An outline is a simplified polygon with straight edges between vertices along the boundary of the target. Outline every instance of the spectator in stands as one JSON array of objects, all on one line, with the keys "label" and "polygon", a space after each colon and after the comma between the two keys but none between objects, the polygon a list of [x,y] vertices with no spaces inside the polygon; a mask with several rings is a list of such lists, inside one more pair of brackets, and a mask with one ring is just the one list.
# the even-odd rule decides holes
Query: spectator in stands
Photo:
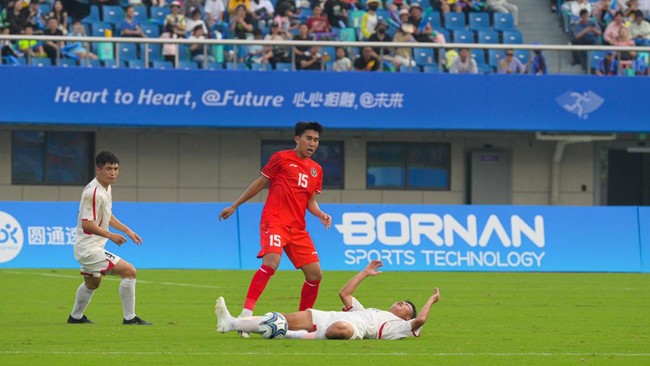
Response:
[{"label": "spectator in stands", "polygon": [[326,0],[324,7],[324,12],[327,16],[330,23],[332,27],[341,28],[347,27],[348,23],[348,11],[351,7],[349,2],[342,0]]},{"label": "spectator in stands", "polygon": [[[32,58],[41,58],[46,57],[42,42],[26,38],[18,41],[18,45],[19,51],[25,55],[27,63],[30,63]],[[26,25],[23,31],[23,35],[28,36],[33,35],[33,29],[31,25]]]},{"label": "spectator in stands", "polygon": [[[61,52],[62,47],[64,47],[64,42],[62,41],[54,42],[56,41],[45,41],[43,45],[44,50],[50,60],[52,65],[56,65],[57,59]],[[56,18],[53,17],[48,19],[47,23],[47,27],[43,33],[43,35],[50,36],[64,36],[60,29],[58,29],[58,22]]]},{"label": "spectator in stands", "polygon": [[456,12],[463,12],[467,20],[470,12],[485,12],[486,8],[485,1],[475,0],[456,0],[453,5],[452,10]]},{"label": "spectator in stands", "polygon": [[505,0],[486,0],[487,10],[491,12],[500,13],[509,13],[513,16],[514,24],[518,26],[518,9],[517,5],[512,4]]},{"label": "spectator in stands", "polygon": [[40,8],[40,2],[36,0],[29,2],[27,19],[26,22],[32,25],[34,30],[34,34],[40,34],[44,31],[45,27],[46,21],[44,17]]},{"label": "spectator in stands", "polygon": [[332,28],[327,17],[323,13],[322,9],[319,5],[315,5],[312,10],[312,15],[307,19],[306,23],[309,29],[309,32],[315,36],[313,37],[320,39],[324,39],[321,34],[326,33],[330,33],[332,30]]},{"label": "spectator in stands", "polygon": [[525,67],[518,58],[514,57],[514,50],[508,49],[505,53],[505,57],[499,62],[498,73],[503,74],[523,74],[527,71]]},{"label": "spectator in stands", "polygon": [[185,16],[181,12],[181,5],[179,1],[173,0],[170,5],[171,13],[167,15],[164,21],[163,27],[164,31],[174,35],[179,38],[186,38],[186,26],[187,22]]},{"label": "spectator in stands", "polygon": [[639,10],[639,4],[638,0],[628,0],[625,8],[623,11],[623,14],[626,21],[633,21],[637,10]]},{"label": "spectator in stands", "polygon": [[594,17],[597,21],[600,29],[605,29],[610,21],[614,18],[616,12],[623,10],[620,0],[612,3],[611,0],[600,0],[592,5],[592,13]]},{"label": "spectator in stands", "polygon": [[[289,49],[285,46],[270,46],[265,49],[265,57],[271,64],[274,70],[276,67],[277,63],[285,63],[290,62],[290,54]],[[279,22],[278,24],[275,20],[272,24],[270,33],[265,38],[265,40],[272,40],[277,41],[284,40],[288,40],[288,36],[286,32],[280,30]]]},{"label": "spectator in stands", "polygon": [[650,0],[638,0],[639,6],[638,4],[639,10],[641,10],[643,12],[645,17],[650,18]]},{"label": "spectator in stands", "polygon": [[187,21],[187,29],[189,30],[193,30],[197,26],[201,26],[203,29],[203,34],[204,38],[209,36],[209,31],[206,24],[202,18],[201,20],[201,12],[199,8],[194,8],[194,9],[191,14],[191,18]]},{"label": "spectator in stands", "polygon": [[135,10],[133,6],[128,6],[125,11],[125,17],[120,25],[120,37],[129,37],[146,38],[147,36],[141,28],[139,23],[135,19]]},{"label": "spectator in stands", "polygon": [[616,53],[613,51],[608,51],[605,56],[605,57],[601,59],[599,63],[595,69],[595,74],[599,76],[613,76],[618,75],[618,71],[619,65],[618,61],[616,58]]},{"label": "spectator in stands", "polygon": [[275,10],[273,4],[270,0],[251,0],[251,14],[253,18],[257,23],[257,28],[265,28],[271,25]]},{"label": "spectator in stands", "polygon": [[167,3],[166,0],[150,0],[153,7],[154,6],[162,7],[166,6]]},{"label": "spectator in stands", "polygon": [[347,50],[343,47],[336,47],[336,59],[333,64],[333,71],[352,71],[352,62],[348,57]]},{"label": "spectator in stands", "polygon": [[[393,38],[387,33],[388,25],[386,21],[381,18],[376,26],[375,31],[368,40],[370,42],[386,42],[388,43],[393,42]],[[394,64],[394,58],[392,55],[393,50],[392,47],[376,47],[372,49],[375,54],[375,56],[382,59],[382,61],[387,61]],[[381,55],[381,57],[378,56]]]},{"label": "spectator in stands", "polygon": [[644,19],[642,10],[637,10],[634,22],[629,26],[630,36],[634,41],[636,45],[642,46],[646,46],[650,45],[650,23]]},{"label": "spectator in stands", "polygon": [[354,69],[358,71],[376,71],[380,69],[381,63],[379,59],[375,56],[373,51],[371,47],[363,47],[361,55],[355,59],[354,64]]},{"label": "spectator in stands", "polygon": [[221,23],[224,19],[224,14],[226,9],[223,0],[206,0],[204,9],[205,15],[205,19],[209,29],[213,29]]},{"label": "spectator in stands", "polygon": [[546,75],[547,73],[547,67],[544,55],[543,55],[541,50],[534,50],[534,57],[531,63],[532,73],[536,75]]},{"label": "spectator in stands", "polygon": [[402,8],[398,13],[399,19],[399,23],[400,25],[406,23],[410,22],[409,21],[410,14],[408,9],[404,8]]},{"label": "spectator in stands", "polygon": [[236,39],[247,39],[250,33],[252,39],[252,32],[254,28],[253,23],[253,18],[244,5],[239,5],[230,21],[231,31]]},{"label": "spectator in stands", "polygon": [[15,35],[22,34],[24,28],[27,23],[28,12],[29,12],[27,8],[23,8],[23,2],[20,0],[16,0],[13,4],[13,10],[7,12],[7,21],[9,24],[10,33]]},{"label": "spectator in stands", "polygon": [[[215,63],[215,58],[206,51],[206,45],[202,43],[194,43],[190,45],[190,55],[193,61],[203,65],[206,61],[209,63]],[[199,24],[194,27],[191,35],[188,39],[195,40],[204,40],[206,35],[205,31],[204,26]]]},{"label": "spectator in stands", "polygon": [[[187,18],[191,18],[192,15],[195,9],[201,10],[202,1],[200,0],[183,0],[182,3],[182,12],[186,17]],[[188,31],[192,33],[193,28],[188,27]]]},{"label": "spectator in stands", "polygon": [[[74,42],[67,45],[65,54],[69,55],[78,60],[96,60],[98,59],[97,55],[90,51],[90,46],[89,42]],[[77,20],[72,22],[72,33],[69,34],[69,36],[76,37],[86,37],[86,31],[84,26],[80,20]]]},{"label": "spectator in stands", "polygon": [[319,46],[311,46],[308,51],[304,52],[301,56],[296,56],[296,61],[298,65],[297,69],[302,70],[322,70],[322,56],[319,50]]},{"label": "spectator in stands", "polygon": [[622,11],[618,11],[615,15],[613,21],[609,23],[603,35],[604,43],[607,44],[613,45],[618,37],[620,33],[620,28],[625,27],[624,18]]},{"label": "spectator in stands", "polygon": [[59,28],[65,36],[68,32],[68,13],[64,10],[62,0],[56,0],[53,5],[52,9],[48,16],[48,17],[55,17],[59,24]]},{"label": "spectator in stands", "polygon": [[[590,18],[589,12],[584,8],[580,13],[580,21],[574,25],[572,33],[573,35],[571,41],[572,45],[597,45],[599,42],[599,37],[602,33],[598,25],[593,21]],[[586,71],[587,63],[587,55],[586,51],[572,51],[573,58],[572,65],[581,64]]]},{"label": "spectator in stands", "polygon": [[408,22],[414,26],[413,37],[419,42],[430,42],[431,40],[430,35],[432,31],[431,23],[424,19],[422,15],[422,9],[419,3],[415,2],[409,7],[409,15]]},{"label": "spectator in stands", "polygon": [[591,3],[587,0],[574,0],[570,1],[565,1],[561,6],[562,13],[561,11],[564,27],[565,33],[568,34],[572,27],[572,17],[579,18],[581,10],[586,9],[591,15],[592,9]]},{"label": "spectator in stands", "polygon": [[228,10],[229,14],[233,15],[236,13],[237,9],[240,5],[242,5],[247,9],[245,10],[250,11],[251,7],[250,0],[230,0],[228,3]]},{"label": "spectator in stands", "polygon": [[[0,53],[2,58],[7,64],[11,64],[16,65],[20,64],[19,59],[21,59],[24,55],[19,49],[12,41],[8,40],[3,40],[1,43],[1,48]],[[6,25],[0,24],[0,35],[10,35],[10,29]]]},{"label": "spectator in stands", "polygon": [[[309,35],[309,31],[307,26],[304,22],[299,25],[299,33],[292,39],[300,41],[310,41],[314,39]],[[299,70],[301,63],[299,58],[303,58],[304,54],[309,52],[310,46],[306,45],[298,46],[293,47],[293,51],[296,57],[296,69]]]},{"label": "spectator in stands", "polygon": [[[265,58],[264,46],[258,44],[256,45],[247,46],[247,52],[246,63],[250,68],[253,63],[260,64],[264,63],[264,62],[268,61],[268,58]],[[253,29],[253,36],[255,40],[263,40],[263,32],[259,29]],[[273,56],[271,52],[269,56]]]},{"label": "spectator in stands", "polygon": [[468,48],[460,49],[459,57],[455,58],[452,62],[451,67],[449,72],[453,74],[478,74],[478,67],[476,61],[471,57],[470,52]]},{"label": "spectator in stands", "polygon": [[[619,31],[619,36],[615,40],[613,44],[615,46],[635,46],[634,41],[630,37],[628,29],[622,26]],[[631,62],[636,59],[637,55],[635,51],[623,51],[619,53],[620,66],[624,68],[631,68]]]},{"label": "spectator in stands", "polygon": [[[402,67],[415,67],[416,65],[412,55],[413,49],[406,47],[400,47],[396,48],[393,62],[395,66],[398,72]],[[397,30],[393,39],[394,42],[417,42],[413,34],[415,30],[415,26],[410,23],[406,23],[401,25],[399,29]]]},{"label": "spectator in stands", "polygon": [[294,3],[290,0],[281,0],[277,3],[275,16],[274,21],[278,23],[281,31],[287,32],[287,36],[294,29],[298,28],[300,22],[294,22],[295,16],[295,7]]},{"label": "spectator in stands", "polygon": [[455,0],[450,1],[448,0],[431,0],[430,2],[430,6],[436,11],[440,13],[442,17],[443,22],[444,20],[444,15],[449,12],[451,11],[451,4],[449,4]]},{"label": "spectator in stands", "polygon": [[366,5],[366,11],[361,18],[361,22],[360,27],[362,38],[364,40],[368,40],[375,31],[378,21],[377,11],[379,7],[379,0],[367,0]]}]

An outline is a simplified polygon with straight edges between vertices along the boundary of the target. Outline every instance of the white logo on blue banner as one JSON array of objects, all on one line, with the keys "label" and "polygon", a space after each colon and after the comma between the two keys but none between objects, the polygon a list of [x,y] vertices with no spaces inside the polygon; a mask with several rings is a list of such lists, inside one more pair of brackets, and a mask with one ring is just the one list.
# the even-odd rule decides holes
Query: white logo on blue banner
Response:
[{"label": "white logo on blue banner", "polygon": [[582,93],[574,91],[568,91],[555,98],[556,102],[567,112],[575,114],[580,118],[587,119],[589,114],[601,107],[605,100],[601,96],[590,90]]},{"label": "white logo on blue banner", "polygon": [[19,223],[14,217],[7,213],[0,211],[0,263],[5,263],[10,261],[16,257],[21,251],[23,244],[23,231]]}]

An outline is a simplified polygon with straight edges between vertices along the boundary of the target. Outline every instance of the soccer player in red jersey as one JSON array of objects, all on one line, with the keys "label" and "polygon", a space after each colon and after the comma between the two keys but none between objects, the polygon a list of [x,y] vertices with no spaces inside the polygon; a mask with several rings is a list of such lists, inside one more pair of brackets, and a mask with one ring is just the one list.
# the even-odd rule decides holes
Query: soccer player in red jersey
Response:
[{"label": "soccer player in red jersey", "polygon": [[310,158],[318,147],[323,126],[317,122],[298,122],[295,126],[295,149],[279,151],[273,154],[259,176],[232,205],[223,209],[219,216],[220,220],[229,218],[238,207],[255,196],[269,183],[269,192],[261,215],[260,230],[261,249],[257,256],[262,259],[262,264],[251,280],[241,316],[251,316],[257,301],[279,265],[283,249],[295,267],[303,271],[305,278],[301,293],[299,311],[314,307],[322,275],[318,256],[312,240],[306,230],[305,215],[307,210],[319,219],[328,230],[332,222],[331,216],[321,210],[316,200],[316,194],[321,192],[323,177],[322,167]]}]

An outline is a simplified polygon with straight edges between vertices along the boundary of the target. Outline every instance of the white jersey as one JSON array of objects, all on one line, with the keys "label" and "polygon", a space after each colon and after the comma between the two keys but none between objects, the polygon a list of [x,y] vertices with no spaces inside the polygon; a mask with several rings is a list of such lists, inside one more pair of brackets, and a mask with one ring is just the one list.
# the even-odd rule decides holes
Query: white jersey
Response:
[{"label": "white jersey", "polygon": [[103,249],[108,239],[104,237],[92,234],[83,230],[82,225],[82,221],[92,221],[102,228],[108,230],[110,220],[112,216],[112,200],[111,187],[105,188],[95,178],[86,186],[82,194],[78,213],[76,241],[74,247],[74,254],[76,259],[80,260],[90,255],[98,249]]},{"label": "white jersey", "polygon": [[352,339],[382,339],[389,340],[400,339],[413,336],[419,336],[421,328],[416,331],[412,331],[412,320],[407,321],[400,318],[390,312],[373,308],[364,308],[353,296],[352,301],[352,307],[341,312],[331,311],[323,311],[311,309],[313,322],[320,334],[324,336],[324,331],[333,323],[339,321],[344,321],[353,325],[355,329],[355,333]]}]

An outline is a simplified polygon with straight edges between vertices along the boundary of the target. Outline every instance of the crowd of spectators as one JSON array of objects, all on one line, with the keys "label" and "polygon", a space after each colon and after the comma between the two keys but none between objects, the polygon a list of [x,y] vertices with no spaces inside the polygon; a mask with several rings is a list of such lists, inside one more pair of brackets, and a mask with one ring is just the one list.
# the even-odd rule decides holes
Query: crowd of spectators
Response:
[{"label": "crowd of spectators", "polygon": [[[572,0],[563,2],[560,7],[561,19],[565,30],[570,37],[572,44],[578,45],[646,46],[650,46],[650,23],[646,20],[650,15],[650,0]],[[648,53],[632,51],[618,52],[610,51],[598,52],[574,51],[572,64],[582,66],[583,70],[599,75],[648,75]]]}]

